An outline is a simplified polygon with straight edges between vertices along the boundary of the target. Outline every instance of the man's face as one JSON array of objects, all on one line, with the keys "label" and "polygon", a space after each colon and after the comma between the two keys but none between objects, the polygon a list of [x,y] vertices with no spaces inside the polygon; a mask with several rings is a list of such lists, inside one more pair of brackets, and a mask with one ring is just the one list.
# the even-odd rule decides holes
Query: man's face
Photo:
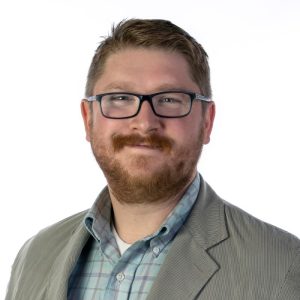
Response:
[{"label": "man's face", "polygon": [[[93,110],[89,109],[87,102],[82,101],[82,112],[85,124],[87,140],[91,142],[92,149],[96,159],[104,173],[107,179],[110,191],[119,201],[129,203],[142,203],[163,201],[175,195],[188,185],[195,175],[197,162],[201,152],[202,145],[208,143],[214,116],[214,105],[210,103],[205,116],[202,112],[202,103],[194,101],[190,115],[182,118],[162,118],[155,115],[148,102],[144,102],[138,115],[127,119],[108,119],[101,114],[99,102],[92,102]],[[148,94],[170,90],[182,90],[196,92],[201,92],[198,86],[191,78],[188,64],[184,57],[180,54],[163,50],[138,48],[127,48],[109,56],[105,64],[103,73],[95,84],[93,95],[109,92],[130,92],[140,94]]]}]

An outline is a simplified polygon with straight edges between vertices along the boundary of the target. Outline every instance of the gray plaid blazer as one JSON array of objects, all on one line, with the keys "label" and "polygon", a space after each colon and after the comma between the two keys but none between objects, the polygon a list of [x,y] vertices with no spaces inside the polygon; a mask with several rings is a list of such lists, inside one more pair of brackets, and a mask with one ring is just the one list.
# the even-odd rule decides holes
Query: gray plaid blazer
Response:
[{"label": "gray plaid blazer", "polygon": [[[255,218],[219,198],[206,182],[202,179],[198,198],[191,213],[186,222],[176,236],[165,260],[148,296],[147,300],[190,300],[194,299],[207,300],[296,300],[300,300],[300,241],[294,236]],[[89,236],[83,225],[82,220],[87,212],[82,212],[43,230],[25,244],[17,256],[13,266],[7,293],[6,300],[65,300],[67,296],[68,279]],[[109,193],[106,187],[99,197],[109,198]]]}]

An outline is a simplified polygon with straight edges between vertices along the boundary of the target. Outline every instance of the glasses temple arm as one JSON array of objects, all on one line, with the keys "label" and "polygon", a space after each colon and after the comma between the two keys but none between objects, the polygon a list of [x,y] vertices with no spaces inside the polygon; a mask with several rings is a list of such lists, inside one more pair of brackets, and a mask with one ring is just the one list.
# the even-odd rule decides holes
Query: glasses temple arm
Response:
[{"label": "glasses temple arm", "polygon": [[195,100],[203,101],[208,102],[212,102],[212,99],[209,98],[200,94],[196,93],[195,94]]}]

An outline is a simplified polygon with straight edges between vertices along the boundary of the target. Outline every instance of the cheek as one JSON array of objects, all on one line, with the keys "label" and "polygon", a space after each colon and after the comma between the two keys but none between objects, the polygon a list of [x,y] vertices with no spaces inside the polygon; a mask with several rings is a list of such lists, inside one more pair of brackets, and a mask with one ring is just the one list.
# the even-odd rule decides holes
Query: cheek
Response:
[{"label": "cheek", "polygon": [[93,128],[93,132],[94,138],[98,139],[100,144],[101,143],[105,143],[106,144],[111,142],[111,139],[113,135],[122,133],[123,132],[126,125],[118,120],[110,119],[106,118],[101,115],[102,116],[98,116],[98,119],[94,121]]},{"label": "cheek", "polygon": [[200,120],[190,120],[188,119],[183,121],[183,119],[178,119],[178,121],[182,121],[172,124],[172,129],[170,133],[174,139],[174,140],[183,145],[190,145],[194,143],[199,138],[200,134],[201,124]]}]

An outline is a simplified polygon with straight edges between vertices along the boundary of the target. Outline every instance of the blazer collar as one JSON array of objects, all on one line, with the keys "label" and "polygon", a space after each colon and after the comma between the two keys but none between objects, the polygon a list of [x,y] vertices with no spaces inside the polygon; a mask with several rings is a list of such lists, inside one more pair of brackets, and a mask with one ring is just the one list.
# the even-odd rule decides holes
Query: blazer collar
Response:
[{"label": "blazer collar", "polygon": [[204,180],[201,176],[201,184],[199,192],[198,198],[192,211],[185,225],[199,246],[204,249],[208,249],[211,247],[228,238],[228,232],[226,223],[225,212],[225,207],[224,202],[213,190]]},{"label": "blazer collar", "polygon": [[219,269],[219,265],[208,253],[209,249],[216,246],[229,237],[225,220],[224,203],[201,177],[201,184],[198,198],[188,220],[186,222],[175,238],[166,258],[148,296],[147,300],[166,299],[193,299],[216,273]]}]

